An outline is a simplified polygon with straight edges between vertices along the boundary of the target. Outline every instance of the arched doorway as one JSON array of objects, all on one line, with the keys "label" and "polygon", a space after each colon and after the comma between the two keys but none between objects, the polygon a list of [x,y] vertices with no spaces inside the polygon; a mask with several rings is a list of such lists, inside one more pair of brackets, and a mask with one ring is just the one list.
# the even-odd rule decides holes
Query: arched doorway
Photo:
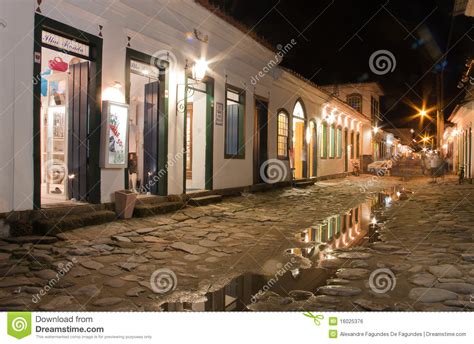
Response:
[{"label": "arched doorway", "polygon": [[306,148],[305,143],[306,121],[306,115],[302,101],[298,100],[295,105],[293,112],[292,119],[292,157],[294,173],[294,179],[300,179],[306,177]]}]

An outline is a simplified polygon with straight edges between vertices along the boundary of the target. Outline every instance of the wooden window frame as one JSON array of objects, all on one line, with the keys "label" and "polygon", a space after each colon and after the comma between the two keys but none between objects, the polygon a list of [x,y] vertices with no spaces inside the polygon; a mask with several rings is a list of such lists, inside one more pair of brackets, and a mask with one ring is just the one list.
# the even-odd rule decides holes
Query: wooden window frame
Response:
[{"label": "wooden window frame", "polygon": [[[361,94],[359,93],[351,93],[346,96],[346,103],[350,105],[349,106],[359,112],[362,113],[363,107],[363,99]],[[357,98],[359,100],[360,104],[360,108],[358,109],[352,106],[352,102],[349,100],[353,98]]]},{"label": "wooden window frame", "polygon": [[[224,107],[225,107],[224,130],[224,159],[245,159],[245,147],[246,149],[245,140],[246,118],[246,94],[245,90],[229,84],[225,84],[225,102]],[[228,91],[231,91],[239,94],[239,104],[241,104],[243,108],[242,131],[242,142],[238,142],[240,152],[236,154],[228,154],[227,151],[227,101],[230,100],[234,102],[236,100],[229,99],[227,95]]]},{"label": "wooden window frame", "polygon": [[321,137],[320,158],[322,159],[326,159],[328,158],[327,143],[328,137],[327,133],[328,125],[326,122],[322,122],[321,127]]},{"label": "wooden window frame", "polygon": [[337,126],[339,127],[336,127],[336,135],[335,133],[336,141],[336,156],[339,160],[340,159],[343,157],[343,131],[341,126]]},{"label": "wooden window frame", "polygon": [[[280,108],[277,112],[277,158],[281,160],[289,160],[289,144],[290,122],[290,118],[289,113],[285,110]],[[285,137],[284,135],[280,135],[280,123],[279,118],[280,114],[282,114],[287,117],[286,118],[286,131],[287,129],[286,138],[286,156],[283,156],[279,154],[279,148],[278,146],[280,137]]]},{"label": "wooden window frame", "polygon": [[[336,157],[336,128],[335,124],[332,124],[328,126],[329,132],[328,138],[329,144],[329,151],[328,158],[331,159],[335,159]],[[331,140],[331,132],[333,132],[333,136]]]}]

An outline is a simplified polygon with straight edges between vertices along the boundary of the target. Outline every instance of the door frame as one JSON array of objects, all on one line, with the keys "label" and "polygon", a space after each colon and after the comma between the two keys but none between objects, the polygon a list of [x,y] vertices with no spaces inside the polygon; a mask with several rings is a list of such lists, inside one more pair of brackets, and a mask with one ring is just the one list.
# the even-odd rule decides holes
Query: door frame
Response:
[{"label": "door frame", "polygon": [[[318,165],[318,130],[317,121],[313,118],[308,121],[308,129],[309,127],[312,142],[312,146],[308,144],[308,169],[309,167],[308,175],[310,178],[313,177],[317,177],[318,173],[317,169]],[[313,175],[311,175],[310,156],[310,151],[312,154],[313,159],[312,163]],[[311,123],[313,123],[313,126],[314,134],[311,133]]]},{"label": "door frame", "polygon": [[[214,85],[215,79],[207,75],[201,82],[206,85],[206,136],[205,159],[205,190],[213,190],[213,165],[214,143]],[[188,69],[185,74],[184,95],[184,109],[182,112],[177,109],[177,114],[184,116],[183,121],[183,133],[186,133],[187,127],[186,119],[187,113],[187,98],[189,82],[192,77]],[[187,158],[186,145],[186,134],[183,134],[183,153],[182,194],[186,194],[186,162]],[[177,94],[177,102],[180,102],[179,98],[181,95]]]},{"label": "door frame", "polygon": [[[164,171],[163,177],[158,182],[158,195],[162,196],[166,196],[168,192],[168,166],[167,162],[168,146],[168,97],[167,97],[169,85],[169,63],[165,61],[160,60],[160,64],[164,66],[165,73],[159,73],[160,88],[159,113],[164,115],[158,119],[160,124],[158,130],[158,171]],[[130,75],[131,71],[130,64],[131,60],[135,60],[142,63],[151,65],[150,62],[157,59],[152,56],[130,48],[126,48],[125,69],[125,99],[127,104],[130,104],[130,99],[131,79]],[[129,185],[128,168],[124,168],[125,188],[128,189]],[[164,88],[160,86],[164,84]]]},{"label": "door frame", "polygon": [[[101,179],[100,159],[101,101],[102,46],[103,42],[102,38],[80,30],[37,13],[35,13],[34,44],[34,56],[41,56],[41,48],[43,47],[61,52],[63,50],[41,42],[43,30],[89,45],[89,55],[87,59],[90,63],[89,76],[89,88],[88,125],[89,129],[88,136],[88,155],[86,171],[87,194],[86,201],[92,203],[101,203],[100,183]],[[41,62],[37,63],[33,58],[33,174],[33,209],[41,209],[41,204],[41,109]],[[84,58],[86,57],[67,51],[68,55]]]},{"label": "door frame", "polygon": [[265,128],[267,132],[266,153],[268,159],[268,133],[269,111],[269,99],[258,95],[254,95],[254,126],[253,149],[253,184],[258,184],[259,182],[260,171],[260,166],[258,166],[259,161],[258,161],[260,146],[259,122],[258,121],[257,102],[262,102],[266,103],[266,123]]},{"label": "door frame", "polygon": [[[303,140],[302,154],[302,158],[306,156],[306,160],[302,160],[302,179],[307,179],[309,174],[308,153],[308,146],[306,140],[306,132],[308,125],[309,119],[308,121],[308,116],[305,104],[302,98],[298,97],[293,106],[291,113],[290,121],[291,125],[291,135],[290,140],[293,151],[294,156],[293,157],[294,161],[293,162],[294,166],[296,165],[294,148],[293,139],[294,131],[293,133],[294,127],[293,129],[294,123],[294,118],[301,120],[304,124],[302,141]],[[304,117],[302,118],[294,116],[295,107],[298,102],[301,104],[303,111]],[[294,179],[297,180],[296,176]]]},{"label": "door frame", "polygon": [[347,127],[345,128],[344,129],[344,172],[348,172],[349,168],[349,148],[348,150],[349,145],[348,141],[349,137],[349,131]]}]

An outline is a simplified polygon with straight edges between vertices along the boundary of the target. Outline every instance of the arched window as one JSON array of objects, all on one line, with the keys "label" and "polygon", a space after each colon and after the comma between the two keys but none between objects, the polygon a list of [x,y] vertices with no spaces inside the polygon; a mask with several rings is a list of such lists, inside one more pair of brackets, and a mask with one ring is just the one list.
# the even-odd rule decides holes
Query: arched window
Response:
[{"label": "arched window", "polygon": [[361,94],[355,93],[347,95],[346,102],[353,108],[359,112],[362,112],[362,98]]},{"label": "arched window", "polygon": [[289,124],[289,117],[286,112],[281,110],[278,114],[278,124],[277,122],[278,127],[277,134],[278,132],[277,140],[278,158],[283,159],[288,158],[288,146]]}]

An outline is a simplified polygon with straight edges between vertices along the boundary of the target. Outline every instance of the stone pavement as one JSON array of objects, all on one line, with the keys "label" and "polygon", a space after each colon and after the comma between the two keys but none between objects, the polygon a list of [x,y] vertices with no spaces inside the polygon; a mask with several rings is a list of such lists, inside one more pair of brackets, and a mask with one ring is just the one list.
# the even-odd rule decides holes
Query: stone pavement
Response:
[{"label": "stone pavement", "polygon": [[[320,182],[307,189],[283,189],[226,199],[219,204],[196,208],[188,207],[171,214],[142,219],[134,219],[78,229],[55,237],[35,238],[12,238],[0,241],[0,288],[0,310],[7,310],[160,310],[164,302],[201,302],[207,293],[221,289],[234,278],[248,272],[269,276],[290,261],[292,269],[323,269],[334,278],[324,281],[325,286],[304,291],[290,291],[292,297],[277,295],[271,291],[264,293],[249,308],[254,310],[393,309],[451,310],[470,309],[474,275],[473,253],[472,249],[474,188],[470,185],[457,186],[452,179],[445,185],[433,185],[422,179],[402,184],[415,193],[402,192],[398,200],[379,215],[379,234],[383,241],[360,246],[332,249],[326,245],[320,245],[322,259],[312,261],[298,254],[286,252],[288,248],[296,247],[295,236],[303,230],[322,222],[329,216],[346,212],[377,192],[402,183],[399,178],[390,177],[376,178],[363,176]],[[382,269],[389,276],[390,290],[383,287],[384,278],[373,277],[373,272]]]}]

